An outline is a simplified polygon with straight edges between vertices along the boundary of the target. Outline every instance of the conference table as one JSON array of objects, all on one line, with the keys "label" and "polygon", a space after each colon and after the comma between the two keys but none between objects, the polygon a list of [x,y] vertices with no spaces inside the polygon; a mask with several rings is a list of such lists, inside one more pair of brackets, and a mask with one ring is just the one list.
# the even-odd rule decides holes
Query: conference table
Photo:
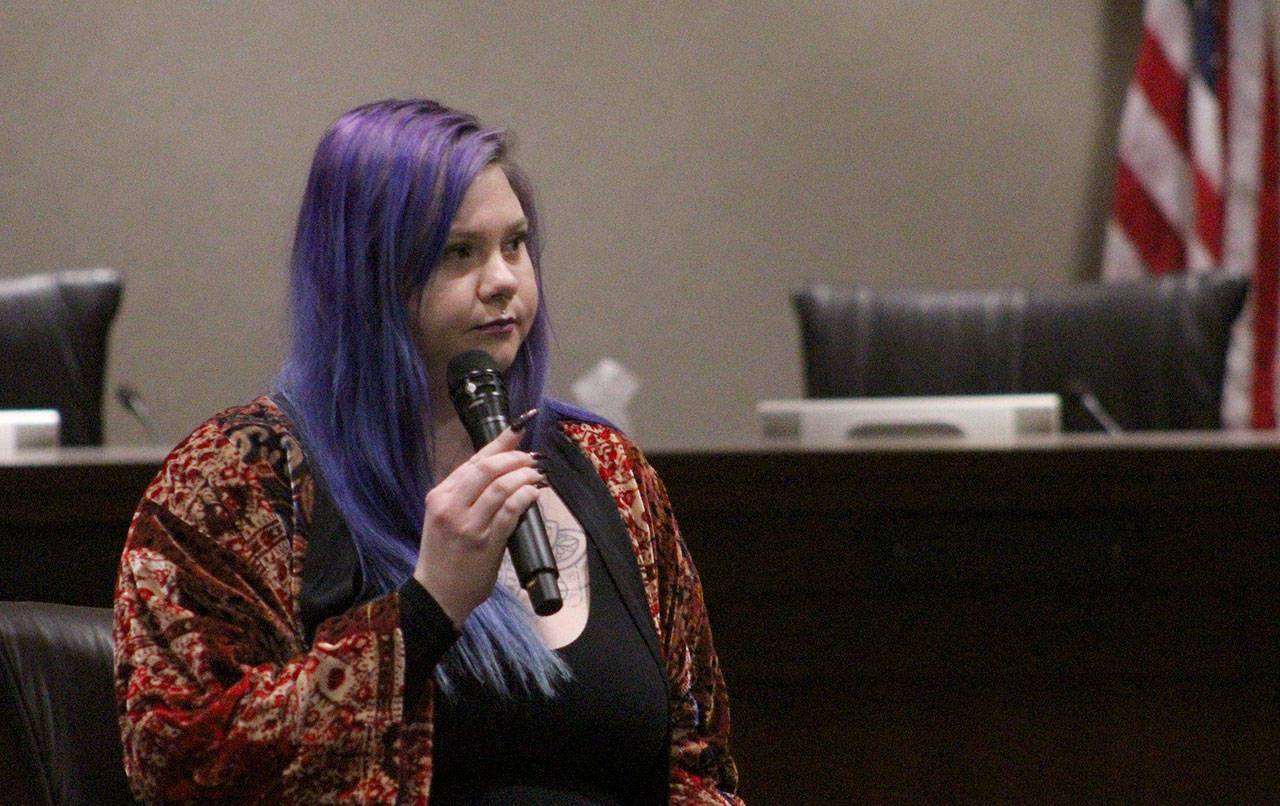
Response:
[{"label": "conference table", "polygon": [[[699,569],[731,698],[733,751],[741,772],[741,791],[750,803],[955,802],[1266,802],[1280,792],[1280,547],[1280,436],[1267,433],[1181,432],[1049,436],[988,445],[946,439],[869,441],[841,450],[812,450],[786,443],[651,453]],[[0,596],[109,605],[116,561],[133,507],[165,454],[152,448],[56,449],[0,458]]]}]

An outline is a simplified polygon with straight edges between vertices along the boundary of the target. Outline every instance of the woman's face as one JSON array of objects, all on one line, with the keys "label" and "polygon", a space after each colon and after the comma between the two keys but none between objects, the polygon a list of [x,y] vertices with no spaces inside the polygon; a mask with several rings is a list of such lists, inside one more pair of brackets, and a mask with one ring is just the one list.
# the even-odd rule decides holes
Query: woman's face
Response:
[{"label": "woman's face", "polygon": [[509,368],[531,327],[540,301],[534,269],[527,248],[528,220],[501,166],[494,164],[483,170],[470,185],[450,229],[443,255],[411,306],[416,326],[417,344],[433,387],[442,390],[448,361],[464,351],[479,349],[489,353],[503,370]]}]

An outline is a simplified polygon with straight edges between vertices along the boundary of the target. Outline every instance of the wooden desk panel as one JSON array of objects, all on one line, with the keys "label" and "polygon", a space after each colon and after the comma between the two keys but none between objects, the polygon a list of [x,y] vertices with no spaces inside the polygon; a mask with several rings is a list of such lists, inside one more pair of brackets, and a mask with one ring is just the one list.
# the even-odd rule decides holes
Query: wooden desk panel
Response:
[{"label": "wooden desk panel", "polygon": [[927,802],[1259,802],[1280,790],[1280,714],[1277,707],[1280,446],[1273,437],[1181,434],[1107,439],[1068,437],[1008,448],[957,449],[954,445],[884,444],[842,454],[771,450],[653,454],[701,573],[732,700],[734,743],[747,798],[764,803]]},{"label": "wooden desk panel", "polygon": [[110,607],[120,554],[132,515],[144,491],[169,450],[157,448],[67,448],[0,456],[0,599],[47,601]]}]

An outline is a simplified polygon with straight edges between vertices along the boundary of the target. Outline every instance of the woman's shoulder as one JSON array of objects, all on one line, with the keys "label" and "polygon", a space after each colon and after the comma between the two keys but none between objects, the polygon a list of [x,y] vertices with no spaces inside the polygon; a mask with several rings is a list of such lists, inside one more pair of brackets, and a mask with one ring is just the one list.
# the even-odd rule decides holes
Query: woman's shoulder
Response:
[{"label": "woman's shoulder", "polygon": [[546,426],[551,426],[564,433],[576,442],[602,442],[620,445],[634,445],[621,429],[606,419],[590,411],[559,400],[548,398],[542,402],[539,420]]},{"label": "woman's shoulder", "polygon": [[265,395],[248,402],[223,409],[208,418],[175,447],[166,460],[162,475],[197,474],[206,477],[242,478],[246,474],[285,480],[293,476],[303,460],[296,427],[288,416],[270,396]]},{"label": "woman's shoulder", "polygon": [[546,400],[543,404],[543,416],[591,459],[603,477],[629,477],[648,469],[647,461],[639,447],[626,433],[609,421],[589,411],[556,400]]},{"label": "woman's shoulder", "polygon": [[227,407],[216,412],[206,419],[199,428],[209,428],[228,434],[246,428],[257,428],[292,434],[297,428],[273,395],[264,394],[247,402]]}]

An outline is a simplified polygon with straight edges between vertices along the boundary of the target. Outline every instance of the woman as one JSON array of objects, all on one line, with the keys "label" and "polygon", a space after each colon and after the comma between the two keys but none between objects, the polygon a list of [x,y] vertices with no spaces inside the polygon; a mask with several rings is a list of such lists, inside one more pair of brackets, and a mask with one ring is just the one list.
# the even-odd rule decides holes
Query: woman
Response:
[{"label": "woman", "polygon": [[[697,579],[660,482],[635,446],[608,424],[544,397],[549,322],[541,297],[537,219],[527,183],[509,159],[503,134],[430,101],[384,101],[353,110],[333,124],[317,148],[300,213],[292,260],[293,342],[274,394],[215,415],[175,449],[139,505],[123,555],[116,597],[116,676],[127,771],[136,794],[147,801],[427,803],[735,803],[736,770],[727,750],[727,702]],[[527,412],[476,452],[448,399],[444,370],[451,357],[474,348],[488,352],[503,371],[514,412]],[[519,513],[534,505],[542,511],[560,568],[564,608],[550,617],[536,617],[503,557]]]}]

